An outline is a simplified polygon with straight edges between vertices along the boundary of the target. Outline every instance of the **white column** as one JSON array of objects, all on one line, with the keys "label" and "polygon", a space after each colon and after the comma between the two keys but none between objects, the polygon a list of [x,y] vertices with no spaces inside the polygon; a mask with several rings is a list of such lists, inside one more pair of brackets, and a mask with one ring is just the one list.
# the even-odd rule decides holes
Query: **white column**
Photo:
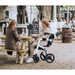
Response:
[{"label": "white column", "polygon": [[27,28],[28,24],[26,24],[26,36],[28,36],[28,29]]},{"label": "white column", "polygon": [[53,14],[54,26],[54,33],[56,33],[56,5],[55,4],[53,10]]},{"label": "white column", "polygon": [[69,4],[67,7],[67,23],[68,25],[69,13]]},{"label": "white column", "polygon": [[56,5],[54,5],[53,12],[53,19],[55,23],[56,21]]},{"label": "white column", "polygon": [[30,4],[30,24],[32,24],[32,6]]}]

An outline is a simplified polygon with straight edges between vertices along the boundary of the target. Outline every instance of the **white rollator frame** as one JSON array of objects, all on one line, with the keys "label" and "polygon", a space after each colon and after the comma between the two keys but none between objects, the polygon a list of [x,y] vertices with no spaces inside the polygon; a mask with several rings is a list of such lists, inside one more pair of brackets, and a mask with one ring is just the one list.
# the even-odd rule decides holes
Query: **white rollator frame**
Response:
[{"label": "white rollator frame", "polygon": [[[49,38],[50,39],[43,38],[39,38],[38,43],[36,48],[36,52],[34,56],[33,54],[33,58],[35,62],[35,63],[39,62],[39,57],[37,56],[39,48],[40,49],[44,51],[40,54],[40,58],[43,60],[45,60],[49,63],[52,63],[53,62],[55,58],[53,54],[47,52],[49,51],[45,50],[47,49],[43,47],[48,47],[52,44],[54,37],[54,35],[49,33],[44,33],[44,35],[50,35]],[[48,41],[48,44],[45,46],[38,45],[41,43],[39,42],[43,40],[44,41]]]}]

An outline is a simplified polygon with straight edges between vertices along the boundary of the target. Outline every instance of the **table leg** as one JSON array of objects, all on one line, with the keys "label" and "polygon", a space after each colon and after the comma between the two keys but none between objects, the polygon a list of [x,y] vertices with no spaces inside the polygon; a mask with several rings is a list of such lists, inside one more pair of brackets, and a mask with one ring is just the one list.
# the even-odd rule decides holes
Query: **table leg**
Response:
[{"label": "table leg", "polygon": [[22,49],[25,49],[26,45],[26,40],[23,41]]},{"label": "table leg", "polygon": [[20,62],[21,65],[23,62],[23,55],[21,55]]},{"label": "table leg", "polygon": [[31,41],[32,40],[28,41],[28,54],[30,57],[30,47]]},{"label": "table leg", "polygon": [[30,41],[28,41],[28,54],[30,57]]},{"label": "table leg", "polygon": [[[5,28],[7,31],[7,21],[5,24]],[[5,34],[6,34],[6,33],[5,32]]]}]

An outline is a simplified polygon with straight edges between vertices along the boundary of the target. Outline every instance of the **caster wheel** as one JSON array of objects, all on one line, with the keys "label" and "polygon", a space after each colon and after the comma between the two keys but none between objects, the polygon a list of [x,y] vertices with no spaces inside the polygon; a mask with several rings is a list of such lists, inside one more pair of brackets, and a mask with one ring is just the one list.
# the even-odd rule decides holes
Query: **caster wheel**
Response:
[{"label": "caster wheel", "polygon": [[51,63],[55,60],[55,56],[53,54],[49,53],[50,54],[47,54],[46,58],[46,62]]},{"label": "caster wheel", "polygon": [[45,56],[43,52],[41,52],[40,57],[44,62],[46,56]]},{"label": "caster wheel", "polygon": [[35,55],[33,55],[33,59],[35,62],[36,63],[40,62],[39,61],[39,57]]}]

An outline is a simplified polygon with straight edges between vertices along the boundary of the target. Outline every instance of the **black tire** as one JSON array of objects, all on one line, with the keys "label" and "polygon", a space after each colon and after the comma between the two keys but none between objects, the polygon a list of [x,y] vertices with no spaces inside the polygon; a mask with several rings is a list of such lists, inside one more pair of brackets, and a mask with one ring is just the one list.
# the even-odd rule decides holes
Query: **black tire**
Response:
[{"label": "black tire", "polygon": [[33,55],[33,61],[35,59],[35,55]]},{"label": "black tire", "polygon": [[36,57],[35,62],[36,63],[40,62],[39,61],[39,57]]},{"label": "black tire", "polygon": [[43,52],[41,52],[40,57],[44,62],[46,56],[45,56]]},{"label": "black tire", "polygon": [[35,62],[36,63],[40,62],[39,61],[39,57],[35,55],[33,55],[33,59]]},{"label": "black tire", "polygon": [[53,54],[49,53],[50,54],[47,54],[46,58],[46,62],[51,63],[55,60],[55,56]]}]

